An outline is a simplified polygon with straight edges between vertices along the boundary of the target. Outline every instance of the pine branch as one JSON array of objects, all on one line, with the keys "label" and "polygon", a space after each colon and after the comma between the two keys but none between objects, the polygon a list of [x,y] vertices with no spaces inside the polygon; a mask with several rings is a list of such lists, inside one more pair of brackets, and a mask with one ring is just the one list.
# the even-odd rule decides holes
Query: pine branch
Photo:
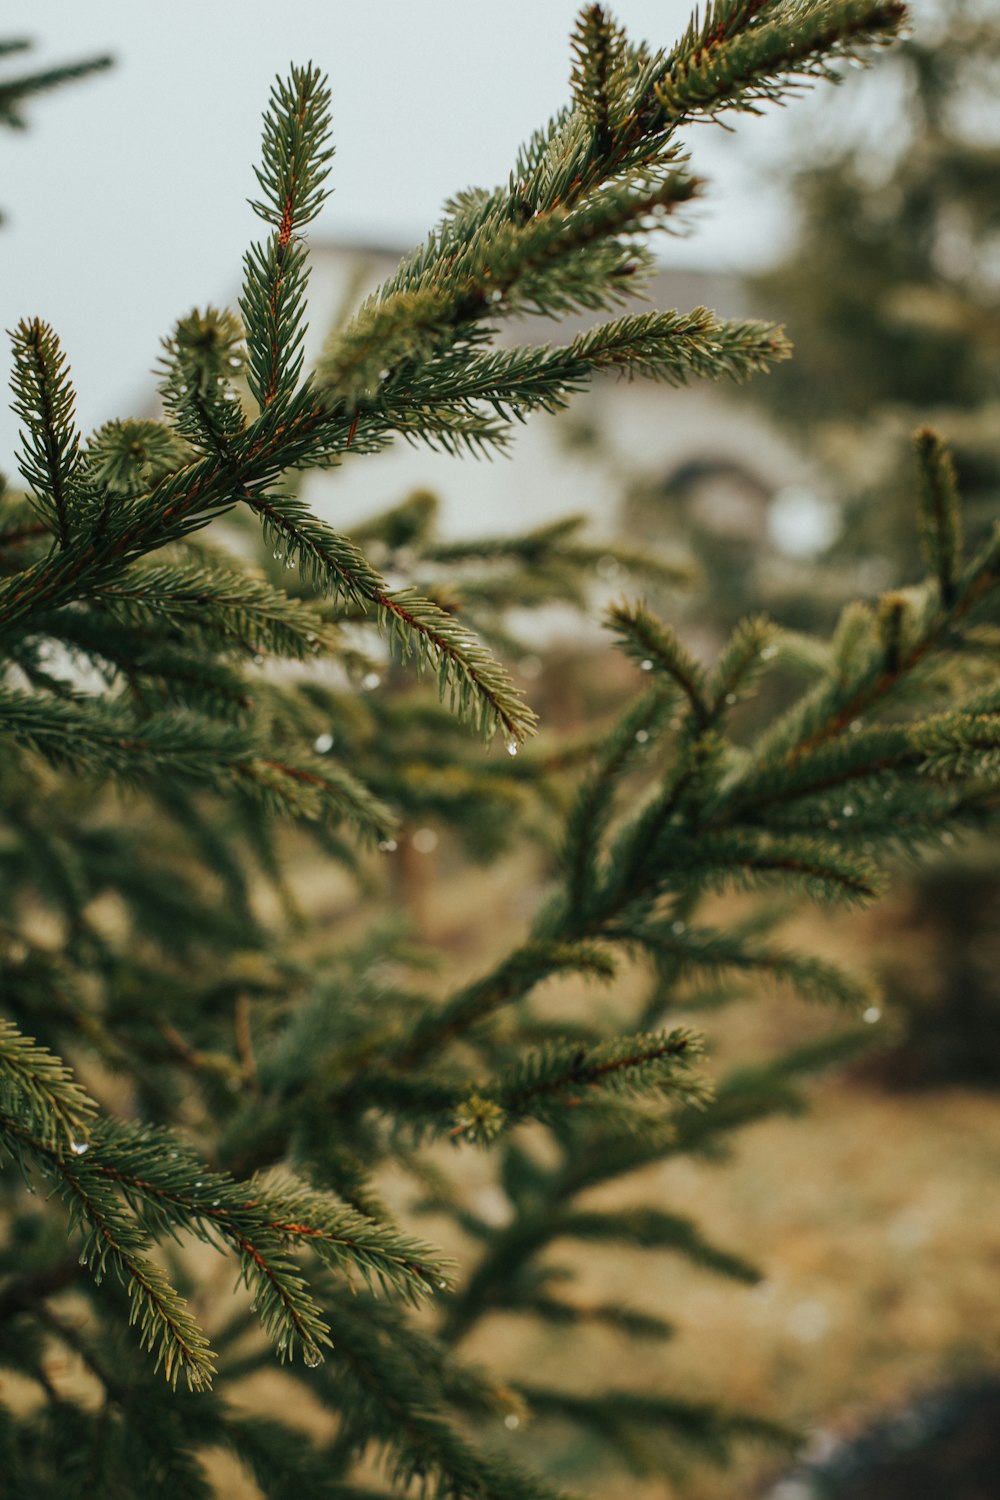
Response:
[{"label": "pine branch", "polygon": [[[877,725],[820,744],[813,753],[793,764],[762,768],[756,776],[743,779],[732,803],[742,816],[759,821],[766,816],[762,810],[780,804],[779,815],[784,823],[791,803],[849,789],[853,795],[869,796],[877,790],[868,783],[885,782],[894,790],[901,778],[968,774],[969,757],[989,756],[998,749],[997,695],[989,693],[970,709],[938,714],[916,724]],[[858,808],[845,814],[851,818]]]},{"label": "pine branch", "polygon": [[[0,84],[0,123],[15,129],[25,129],[26,122],[19,106],[22,100],[111,67],[114,59],[104,55],[5,79]],[[4,44],[4,54],[27,50],[32,44],[26,41],[12,40]]]},{"label": "pine branch", "polygon": [[64,1062],[32,1039],[23,1035],[10,1021],[0,1018],[0,1100],[6,1112],[24,1119],[27,1128],[36,1137],[54,1148],[59,1143],[73,1147],[83,1141],[96,1107]]},{"label": "pine branch", "polygon": [[814,900],[856,904],[875,900],[884,885],[877,868],[869,857],[855,855],[823,839],[791,835],[768,836],[756,830],[736,828],[718,832],[705,832],[697,839],[675,835],[662,852],[675,872],[684,871],[685,878],[705,889],[755,889],[777,877],[786,885],[802,890]]},{"label": "pine branch", "polygon": [[810,955],[793,953],[735,934],[704,926],[693,926],[677,919],[669,923],[650,922],[631,928],[624,923],[611,928],[608,936],[643,949],[661,964],[669,964],[671,975],[679,977],[689,970],[704,976],[718,976],[730,971],[759,972],[793,988],[805,998],[840,1004],[858,1013],[868,1008],[878,996],[872,980]]},{"label": "pine branch", "polygon": [[710,705],[710,718],[716,721],[738,702],[753,695],[760,679],[770,663],[778,656],[780,632],[777,626],[764,615],[750,617],[740,623],[727,643],[706,690]]},{"label": "pine branch", "polygon": [[121,707],[78,697],[70,701],[0,689],[0,731],[53,763],[90,776],[115,777],[129,785],[164,776],[214,789],[238,787],[276,812],[309,819],[324,816],[347,816],[376,839],[389,837],[395,825],[395,816],[346,770],[318,757],[267,755],[249,731],[189,713],[175,711],[139,720]]},{"label": "pine branch", "polygon": [[177,435],[197,451],[216,460],[236,478],[238,448],[247,424],[232,380],[242,371],[244,360],[243,333],[235,316],[208,306],[203,313],[196,309],[178,322],[171,336],[164,340],[160,365],[160,394]]},{"label": "pine branch", "polygon": [[182,467],[190,456],[188,447],[179,434],[166,424],[153,420],[117,419],[108,422],[91,434],[85,445],[84,458],[90,478],[100,490],[133,500],[148,492],[160,479]]},{"label": "pine branch", "polygon": [[28,1130],[10,1115],[0,1116],[0,1144],[10,1152],[28,1155],[39,1165],[68,1204],[75,1227],[87,1229],[82,1259],[99,1282],[109,1269],[115,1272],[128,1293],[130,1322],[139,1324],[140,1347],[157,1350],[156,1368],[163,1366],[167,1380],[174,1385],[181,1374],[193,1390],[210,1385],[214,1363],[207,1340],[188,1312],[186,1304],[147,1254],[149,1238],[90,1167],[84,1155],[94,1142],[76,1144],[65,1154]]},{"label": "pine branch", "polygon": [[590,907],[598,889],[598,864],[602,840],[612,813],[614,796],[621,778],[631,762],[640,756],[654,734],[659,732],[676,701],[670,692],[656,691],[643,696],[622,718],[607,738],[602,752],[590,776],[583,782],[566,822],[563,862],[567,877],[567,904],[573,910],[584,914]]},{"label": "pine branch", "polygon": [[[609,557],[632,576],[644,577],[661,586],[691,585],[696,573],[691,560],[607,541],[591,542],[577,538],[587,521],[583,516],[571,516],[533,528],[527,533],[477,537],[473,539],[444,542],[432,541],[421,550],[424,560],[457,568],[510,564],[512,570],[498,582],[496,596],[501,605],[516,597],[519,605],[523,604],[526,583],[542,572],[546,589],[555,587],[558,579],[570,570],[583,572],[589,580],[595,567]],[[464,598],[468,596],[470,583],[464,578],[459,585]],[[483,585],[476,582],[477,598]]]},{"label": "pine branch", "polygon": [[425,662],[436,670],[440,694],[461,717],[475,719],[485,739],[500,729],[513,752],[534,728],[535,716],[518,698],[506,673],[462,624],[412,590],[391,591],[352,542],[313,518],[299,502],[271,497],[248,502],[264,521],[266,530],[288,557],[297,557],[330,589],[362,607],[373,607],[379,620],[404,656],[415,654],[418,667]]},{"label": "pine branch", "polygon": [[691,1061],[701,1053],[701,1038],[685,1027],[665,1033],[619,1037],[593,1047],[566,1042],[555,1043],[521,1056],[500,1079],[479,1086],[455,1109],[452,1137],[490,1145],[506,1127],[529,1118],[556,1123],[570,1111],[600,1107],[611,1098],[638,1095],[688,1103],[707,1097],[708,1085],[704,1077],[691,1071]]},{"label": "pine branch", "polygon": [[566,1302],[558,1298],[526,1290],[522,1293],[518,1290],[506,1300],[505,1311],[521,1312],[537,1318],[557,1329],[596,1325],[607,1327],[631,1339],[657,1341],[665,1340],[675,1335],[674,1327],[660,1317],[617,1303],[580,1304]]},{"label": "pine branch", "polygon": [[154,561],[136,562],[112,583],[95,590],[94,597],[115,621],[137,628],[155,619],[176,623],[216,641],[252,654],[269,653],[304,662],[333,649],[340,639],[318,609],[304,601],[295,599],[244,569],[205,562],[194,554],[165,563]]},{"label": "pine branch", "polygon": [[610,146],[613,126],[619,123],[627,96],[623,84],[626,57],[624,33],[599,5],[591,5],[583,10],[578,18],[571,40],[574,58],[571,80],[575,105],[593,129],[595,152],[605,154]]},{"label": "pine branch", "polygon": [[[460,436],[470,447],[505,446],[513,420],[522,421],[534,410],[557,412],[596,375],[607,370],[682,386],[692,379],[744,379],[789,356],[790,348],[781,330],[769,324],[724,322],[702,307],[687,314],[674,312],[635,315],[580,334],[565,348],[538,347],[482,353],[460,349],[422,363],[415,370],[392,374],[378,392],[378,409],[365,413],[368,438],[379,428],[417,436],[430,443]],[[483,406],[503,420],[491,422]]]},{"label": "pine branch", "polygon": [[298,1344],[307,1363],[319,1363],[330,1329],[297,1266],[286,1256],[285,1247],[307,1248],[325,1265],[414,1300],[447,1283],[442,1268],[422,1245],[387,1224],[376,1222],[291,1179],[245,1184],[207,1168],[197,1155],[168,1132],[104,1121],[92,1131],[88,1142],[71,1145],[69,1155],[50,1147],[6,1116],[0,1140],[30,1152],[68,1200],[79,1222],[90,1227],[86,1258],[98,1280],[111,1263],[127,1287],[136,1284],[135,1317],[142,1317],[142,1346],[158,1341],[169,1380],[182,1371],[194,1386],[210,1379],[207,1345],[157,1268],[140,1254],[148,1242],[141,1221],[159,1238],[184,1228],[209,1244],[225,1244],[239,1251],[243,1278],[252,1289],[259,1322],[285,1358]]},{"label": "pine branch", "polygon": [[624,300],[622,288],[632,274],[634,252],[627,242],[694,195],[698,185],[676,172],[655,183],[622,181],[613,191],[571,210],[558,206],[523,223],[497,222],[491,235],[472,238],[465,249],[432,247],[407,264],[367,303],[324,355],[317,369],[319,384],[352,410],[363,397],[372,397],[396,365],[418,366],[450,350],[456,343],[480,343],[487,334],[476,325],[501,313],[517,312],[559,317],[576,310],[608,308]]},{"label": "pine branch", "polygon": [[264,121],[261,167],[254,169],[263,197],[251,204],[255,212],[276,231],[285,245],[317,216],[328,196],[324,186],[334,152],[327,147],[330,135],[330,92],[320,71],[310,64],[303,68],[292,65],[288,81],[276,77]]},{"label": "pine branch", "polygon": [[672,629],[652,616],[642,605],[632,606],[624,604],[610,608],[607,618],[609,626],[615,630],[619,642],[629,657],[637,662],[644,671],[660,673],[677,686],[688,700],[695,723],[700,727],[707,726],[712,716],[707,697],[707,686],[704,673]]},{"label": "pine branch", "polygon": [[749,1285],[757,1284],[761,1279],[761,1272],[745,1259],[711,1243],[689,1219],[649,1207],[625,1208],[607,1212],[571,1208],[555,1216],[552,1235],[586,1241],[623,1244],[645,1249],[665,1249],[677,1253],[702,1268]]},{"label": "pine branch", "polygon": [[422,1017],[413,1028],[411,1034],[390,1054],[393,1067],[400,1070],[409,1068],[445,1043],[554,974],[574,972],[592,976],[600,980],[609,979],[615,972],[614,961],[605,950],[595,945],[582,943],[537,942],[526,944],[500,963],[489,975],[460,991],[438,1012]]},{"label": "pine branch", "polygon": [[837,81],[834,61],[863,59],[868,48],[894,41],[908,15],[900,0],[806,0],[801,5],[775,0],[738,0],[733,4],[713,5],[699,34],[689,34],[653,78],[651,91],[671,126],[729,109],[758,113],[761,102],[779,102],[815,78]]},{"label": "pine branch", "polygon": [[301,376],[304,329],[304,302],[308,277],[305,250],[298,238],[303,228],[317,216],[327,196],[324,186],[333,152],[329,148],[330,92],[320,71],[311,66],[292,69],[288,81],[276,79],[264,121],[263,166],[255,170],[264,198],[251,206],[273,231],[265,245],[253,245],[244,260],[245,277],[240,306],[246,327],[249,355],[247,381],[261,411],[291,396]]},{"label": "pine branch", "polygon": [[947,610],[955,604],[962,563],[962,521],[954,467],[950,453],[933,428],[923,427],[913,435],[920,469],[921,495],[919,525],[922,548],[927,565],[938,581],[942,603]]},{"label": "pine branch", "polygon": [[871,611],[864,606],[849,606],[844,612],[838,629],[830,673],[783,715],[759,741],[754,762],[745,769],[749,777],[762,765],[792,765],[826,742],[861,725],[864,716],[891,700],[935,651],[946,649],[957,628],[976,619],[976,611],[991,598],[1000,577],[1000,531],[986,541],[977,557],[971,560],[959,579],[952,604],[946,608],[935,593],[918,596],[919,611],[910,622],[907,640],[898,642],[890,661]]},{"label": "pine branch", "polygon": [[655,1454],[667,1434],[717,1463],[729,1462],[734,1441],[747,1439],[783,1449],[793,1449],[800,1444],[800,1435],[794,1430],[751,1413],[727,1410],[715,1403],[700,1403],[676,1397],[652,1395],[640,1390],[613,1391],[599,1395],[578,1395],[521,1382],[517,1386],[532,1411],[539,1416],[571,1421],[613,1446],[635,1476],[643,1477],[663,1472]]},{"label": "pine branch", "polygon": [[381,1448],[391,1484],[403,1488],[415,1479],[430,1480],[443,1493],[483,1496],[483,1500],[569,1500],[544,1479],[497,1455],[481,1452],[456,1431],[440,1410],[434,1366],[419,1357],[423,1346],[412,1347],[403,1330],[392,1339],[366,1316],[365,1304],[349,1306],[339,1301],[332,1322],[338,1357],[337,1377],[318,1370],[313,1378],[345,1419],[334,1450],[347,1456],[362,1453],[370,1447]]},{"label": "pine branch", "polygon": [[[646,1249],[670,1250],[715,1273],[751,1284],[759,1280],[759,1272],[742,1258],[709,1242],[691,1221],[655,1208],[623,1208],[607,1213],[576,1207],[572,1200],[577,1192],[589,1182],[574,1179],[574,1166],[568,1163],[565,1169],[546,1174],[543,1197],[533,1193],[508,1226],[492,1232],[489,1247],[460,1291],[449,1300],[443,1334],[452,1342],[461,1339],[486,1313],[506,1308],[508,1289],[513,1289],[514,1306],[518,1306],[518,1288],[527,1266],[542,1250],[561,1238],[610,1243],[623,1243]],[[660,1159],[670,1149],[664,1135],[611,1132],[625,1162],[634,1154],[638,1162]],[[578,1161],[601,1171],[600,1137],[591,1136]],[[631,1169],[619,1164],[606,1173],[613,1177]]]},{"label": "pine branch", "polygon": [[[741,768],[707,728],[731,696],[737,696],[773,656],[776,642],[767,621],[751,620],[734,635],[710,684],[702,669],[649,613],[621,608],[613,616],[626,632],[627,649],[652,671],[658,665],[689,700],[698,734],[681,742],[679,763],[650,805],[622,832],[598,876],[599,836],[615,785],[631,757],[637,732],[632,719],[663,711],[649,699],[630,712],[610,743],[610,752],[581,794],[568,852],[569,890],[541,916],[535,932],[557,948],[569,938],[636,942],[661,955],[671,949],[692,961],[767,968],[812,993],[824,992],[865,1008],[869,993],[848,976],[777,953],[703,940],[700,953],[693,941],[669,943],[664,925],[650,921],[652,903],[669,893],[735,885],[749,889],[772,878],[821,900],[869,900],[880,888],[879,872],[869,854],[844,846],[856,840],[851,826],[835,841],[826,830],[830,814],[797,830],[791,809],[796,801],[836,791],[852,778],[874,779],[884,773],[969,778],[955,797],[924,804],[923,817],[907,816],[908,838],[937,835],[948,815],[959,819],[989,805],[996,723],[986,702],[928,726],[926,739],[899,725],[841,738],[826,751],[816,745],[792,765],[780,757],[755,776]],[[409,1065],[526,994],[546,974],[545,947],[528,945],[498,970],[453,998],[437,1016],[422,1023],[399,1055]],[[851,662],[870,628],[863,613],[845,619],[834,660]],[[968,596],[981,596],[995,573],[995,554],[989,548],[969,575]],[[496,1099],[474,1119],[476,1130],[495,1128],[503,1121]],[[883,843],[900,838],[897,819],[883,819]],[[985,778],[981,789],[970,783],[973,776]],[[848,820],[859,810],[845,805]]]},{"label": "pine branch", "polygon": [[79,435],[74,422],[75,396],[64,356],[52,328],[37,319],[21,322],[12,336],[14,363],[12,382],[15,412],[26,425],[19,465],[40,516],[51,527],[62,544],[66,543],[80,503],[76,487],[81,468]]},{"label": "pine branch", "polygon": [[[798,1046],[760,1064],[738,1067],[720,1081],[714,1098],[703,1113],[689,1112],[678,1120],[675,1139],[670,1149],[675,1153],[718,1153],[724,1137],[750,1124],[779,1115],[800,1115],[808,1108],[799,1081],[809,1075],[842,1065],[871,1048],[871,1035],[868,1027],[857,1027]],[[629,1151],[628,1144],[612,1142],[601,1160],[598,1156],[588,1167],[588,1181],[602,1181],[622,1170],[635,1170],[651,1158],[638,1147]]]}]

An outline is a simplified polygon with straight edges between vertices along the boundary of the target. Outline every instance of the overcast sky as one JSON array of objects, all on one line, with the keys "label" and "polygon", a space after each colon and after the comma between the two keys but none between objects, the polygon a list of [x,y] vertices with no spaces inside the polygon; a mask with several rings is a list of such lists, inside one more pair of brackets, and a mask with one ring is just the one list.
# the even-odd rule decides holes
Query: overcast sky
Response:
[{"label": "overcast sky", "polygon": [[[447,195],[461,187],[504,180],[519,143],[566,98],[569,66],[567,38],[576,12],[570,0],[511,0],[489,7],[448,0],[176,0],[156,5],[120,0],[16,0],[4,6],[3,35],[27,35],[37,43],[32,67],[110,51],[115,69],[32,101],[29,132],[0,134],[0,205],[8,221],[0,232],[2,327],[11,328],[21,316],[41,315],[55,325],[71,363],[85,429],[113,415],[127,415],[147,396],[160,338],[191,305],[234,300],[243,249],[263,228],[249,210],[262,113],[275,72],[311,59],[331,75],[336,149],[333,196],[313,230],[313,236],[408,246],[423,237]],[[749,157],[772,155],[798,105],[767,122],[748,121],[735,138],[712,126],[695,130],[696,162],[717,184],[694,236],[672,250],[675,262],[731,267],[765,259],[787,223],[748,175]],[[615,10],[630,34],[664,46],[677,38],[690,10],[688,0],[619,0]],[[11,471],[16,426],[4,400],[0,421],[0,469]]]}]

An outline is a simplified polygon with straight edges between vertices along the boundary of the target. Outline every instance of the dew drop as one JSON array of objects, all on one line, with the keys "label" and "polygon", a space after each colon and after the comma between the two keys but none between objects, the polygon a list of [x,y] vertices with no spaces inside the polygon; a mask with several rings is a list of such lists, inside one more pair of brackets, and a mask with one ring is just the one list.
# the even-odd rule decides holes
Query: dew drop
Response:
[{"label": "dew drop", "polygon": [[513,740],[509,740],[506,745],[507,753],[512,757],[516,757],[518,753],[518,744]]},{"label": "dew drop", "polygon": [[507,1429],[512,1431],[518,1429],[520,1425],[520,1419],[515,1413],[508,1413],[504,1419],[504,1424]]},{"label": "dew drop", "polygon": [[875,1024],[880,1020],[882,1013],[881,1008],[875,1004],[866,1008],[862,1014],[863,1021],[868,1024]]},{"label": "dew drop", "polygon": [[315,740],[313,746],[314,750],[319,754],[326,754],[332,749],[334,742],[334,736],[327,732],[318,736]]},{"label": "dew drop", "polygon": [[365,674],[362,679],[362,686],[364,690],[371,691],[375,689],[380,685],[381,679],[378,673],[372,671]]},{"label": "dew drop", "polygon": [[444,1279],[440,1279],[437,1281],[437,1285],[440,1290],[447,1290],[448,1283]]},{"label": "dew drop", "polygon": [[80,1141],[72,1140],[70,1143],[70,1150],[74,1155],[81,1156],[85,1154],[89,1148],[89,1143],[85,1141]]},{"label": "dew drop", "polygon": [[770,660],[777,656],[779,649],[777,645],[772,643],[761,649],[760,656],[762,660]]},{"label": "dew drop", "polygon": [[219,1208],[221,1200],[217,1199],[212,1200],[212,1208]]},{"label": "dew drop", "polygon": [[86,1267],[88,1264],[88,1258],[86,1253],[81,1253],[78,1259],[78,1264],[83,1267]]},{"label": "dew drop", "polygon": [[640,669],[645,672],[653,671],[654,663],[652,659],[646,658],[641,661],[640,665]]},{"label": "dew drop", "polygon": [[725,703],[730,706],[735,705],[737,701],[737,697],[735,693],[730,692],[725,695]]},{"label": "dew drop", "polygon": [[306,1366],[310,1368],[315,1369],[323,1363],[323,1356],[320,1350],[315,1346],[306,1346],[303,1351],[303,1361]]},{"label": "dew drop", "polygon": [[842,813],[845,818],[849,818],[855,815],[855,809],[853,805],[849,804],[845,804],[842,809]]},{"label": "dew drop", "polygon": [[646,743],[649,739],[649,733],[646,729],[641,729],[636,732],[634,737],[636,742],[642,744]]},{"label": "dew drop", "polygon": [[438,847],[439,839],[436,829],[425,827],[415,831],[411,840],[414,850],[421,854],[430,854]]},{"label": "dew drop", "polygon": [[849,728],[851,733],[856,734],[862,732],[863,724],[860,719],[855,719],[850,724]]},{"label": "dew drop", "polygon": [[196,1188],[201,1188],[203,1185],[203,1180],[197,1179],[194,1184]]},{"label": "dew drop", "polygon": [[381,852],[394,852],[398,847],[397,840],[391,838],[379,841],[378,848]]},{"label": "dew drop", "polygon": [[686,929],[686,926],[684,922],[680,920],[676,920],[671,925],[671,930],[673,934],[680,935],[684,933]]}]

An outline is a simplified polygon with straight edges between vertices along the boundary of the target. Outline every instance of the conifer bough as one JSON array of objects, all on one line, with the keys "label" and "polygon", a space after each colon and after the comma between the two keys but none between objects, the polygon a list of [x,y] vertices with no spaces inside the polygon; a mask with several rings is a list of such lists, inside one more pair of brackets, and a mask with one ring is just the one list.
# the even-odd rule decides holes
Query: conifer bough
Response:
[{"label": "conifer bough", "polygon": [[[488,767],[451,733],[450,711],[517,750],[536,722],[484,640],[512,641],[506,604],[580,598],[597,556],[569,522],[514,538],[443,544],[432,537],[433,502],[418,495],[351,536],[316,518],[298,493],[298,474],[407,437],[457,453],[495,451],[531,411],[556,411],[601,371],[656,379],[745,378],[789,354],[780,329],[706,311],[620,313],[653,265],[648,241],[698,193],[677,135],[684,123],[777,100],[897,34],[903,7],[860,0],[717,0],[668,54],[632,44],[600,4],[584,9],[573,37],[572,101],[522,149],[506,186],[459,194],[429,237],[304,369],[309,226],[322,206],[330,163],[328,89],[311,65],[276,83],[265,120],[257,209],[268,233],[246,253],[240,316],[210,308],[183,317],[162,350],[163,421],[116,420],[83,439],[66,362],[51,328],[30,318],[13,333],[25,492],[0,496],[0,734],[2,741],[0,1143],[46,1206],[25,1206],[15,1173],[4,1177],[0,1357],[39,1393],[35,1415],[0,1410],[0,1460],[17,1496],[58,1488],[87,1464],[93,1493],[211,1494],[199,1457],[212,1446],[232,1449],[265,1495],[390,1496],[417,1481],[429,1495],[544,1500],[561,1492],[472,1433],[535,1416],[586,1427],[634,1474],[664,1473],[664,1437],[720,1458],[736,1439],[788,1440],[779,1422],[662,1394],[504,1382],[466,1363],[456,1346],[490,1314],[526,1315],[566,1331],[589,1323],[648,1340],[671,1333],[656,1311],[576,1298],[557,1246],[621,1242],[748,1283],[756,1268],[706,1237],[688,1215],[642,1203],[597,1210],[586,1194],[796,1102],[796,1079],[859,1046],[859,1027],[710,1083],[701,1070],[702,1039],[670,1010],[730,997],[734,976],[751,974],[868,1015],[872,988],[837,965],[786,949],[762,919],[721,929],[699,914],[703,891],[776,886],[826,903],[871,899],[891,859],[994,818],[998,800],[1000,699],[983,669],[984,623],[997,605],[1000,543],[966,557],[947,447],[929,430],[917,435],[925,583],[846,610],[832,642],[800,643],[763,616],[744,621],[710,669],[645,605],[622,601],[607,620],[646,688],[611,726],[574,747]],[[344,819],[389,850],[416,818],[439,818],[487,849],[528,804],[559,854],[550,896],[520,944],[471,981],[436,995],[384,928],[352,950],[302,932],[282,876],[278,815],[306,823],[329,856],[355,862]],[[258,1326],[334,1422],[331,1437],[241,1414],[237,1384],[273,1359]],[[394,1221],[381,1194],[391,1166],[471,1245],[466,1275]],[[209,1244],[234,1258],[250,1304],[202,1298],[208,1333],[185,1298],[194,1273],[175,1240]],[[481,1210],[423,1148],[441,1138],[494,1153],[500,1215]],[[494,348],[501,319],[597,311],[613,316],[557,347]],[[358,630],[367,623],[387,633],[392,658],[434,670],[443,707],[416,693],[385,694]],[[553,1026],[537,996],[556,975],[621,987],[628,997]],[[46,1361],[52,1347],[72,1351],[104,1397],[99,1411],[62,1392]],[[209,523],[222,517],[263,537],[263,566],[247,563]],[[752,721],[758,690],[777,673],[788,707],[766,728]],[[342,679],[260,672],[265,659],[341,667]],[[262,919],[252,887],[263,876],[280,892],[288,921]],[[629,573],[673,578],[677,568],[620,552]],[[384,1487],[366,1488],[356,1464],[380,1455]],[[431,1293],[439,1318],[415,1322],[405,1304]],[[556,827],[545,778],[569,781]],[[169,1385],[121,1333],[131,1322]],[[806,662],[813,680],[792,690],[789,670]],[[266,555],[299,571],[284,588]],[[636,962],[650,975],[647,995],[635,996]]]}]

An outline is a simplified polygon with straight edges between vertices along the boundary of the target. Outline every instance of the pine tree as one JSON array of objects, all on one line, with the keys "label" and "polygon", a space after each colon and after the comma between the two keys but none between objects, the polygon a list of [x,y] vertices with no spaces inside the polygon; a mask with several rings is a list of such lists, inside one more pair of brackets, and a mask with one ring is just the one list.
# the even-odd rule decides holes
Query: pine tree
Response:
[{"label": "pine tree", "polygon": [[[571,101],[523,149],[506,186],[458,195],[428,239],[304,370],[308,225],[320,207],[330,166],[328,90],[312,65],[276,82],[265,120],[257,209],[267,233],[246,255],[239,317],[210,308],[185,316],[163,346],[163,421],[115,420],[85,439],[77,430],[68,365],[51,327],[29,318],[13,332],[24,489],[2,494],[0,561],[3,1004],[0,1034],[0,1140],[14,1169],[4,1173],[0,1357],[14,1396],[0,1408],[0,1459],[8,1495],[212,1495],[202,1457],[214,1448],[233,1452],[262,1494],[376,1499],[404,1492],[532,1500],[561,1493],[544,1460],[524,1468],[504,1435],[527,1418],[589,1432],[629,1473],[662,1473],[686,1447],[723,1459],[737,1440],[788,1441],[780,1421],[660,1391],[504,1377],[469,1363],[461,1343],[487,1316],[516,1312],[571,1338],[585,1324],[659,1340],[671,1331],[659,1310],[577,1298],[552,1247],[624,1243],[681,1256],[741,1283],[759,1274],[738,1252],[707,1239],[690,1213],[628,1200],[628,1174],[679,1153],[713,1153],[742,1125],[797,1103],[799,1077],[854,1049],[864,1026],[715,1080],[678,1008],[722,1003],[735,977],[753,973],[864,1015],[873,999],[865,979],[781,944],[765,913],[720,927],[703,900],[719,890],[777,890],[825,905],[871,901],[894,858],[990,818],[997,799],[998,689],[983,666],[983,622],[997,601],[1000,538],[966,553],[948,449],[929,429],[916,440],[926,580],[846,609],[831,640],[802,641],[760,615],[743,621],[710,667],[642,603],[619,601],[607,622],[635,669],[636,693],[615,721],[570,746],[531,745],[536,719],[496,656],[511,640],[510,604],[582,595],[595,559],[572,525],[466,546],[436,540],[429,498],[416,495],[350,538],[315,518],[300,494],[298,476],[407,436],[458,452],[493,450],[529,411],[556,409],[605,369],[667,381],[752,375],[788,354],[780,329],[685,312],[621,312],[652,265],[648,231],[669,224],[697,192],[678,137],[686,124],[779,99],[894,36],[905,16],[896,0],[717,0],[668,53],[631,44],[599,4],[576,24]],[[306,835],[364,883],[414,815],[452,823],[480,853],[532,831],[552,849],[550,893],[518,943],[472,978],[430,981],[406,935],[383,920],[350,945],[302,922],[280,868]],[[563,346],[499,349],[492,340],[503,318],[584,310],[612,316]],[[545,1010],[545,982],[561,975],[606,987],[605,999],[556,1024]],[[463,1187],[462,1157],[487,1150],[504,1222],[479,1212]],[[265,1420],[239,1405],[242,1381],[279,1368],[285,1395]],[[774,676],[787,706],[764,730],[747,733],[741,708]],[[216,1297],[200,1245],[228,1259],[243,1292]],[[456,1267],[412,1224],[417,1206],[463,1249]],[[619,1207],[594,1207],[592,1189],[622,1183]],[[258,900],[264,878],[286,897],[276,916]],[[295,1417],[304,1395],[322,1415],[307,1433]],[[512,752],[488,758],[465,725]]]}]

